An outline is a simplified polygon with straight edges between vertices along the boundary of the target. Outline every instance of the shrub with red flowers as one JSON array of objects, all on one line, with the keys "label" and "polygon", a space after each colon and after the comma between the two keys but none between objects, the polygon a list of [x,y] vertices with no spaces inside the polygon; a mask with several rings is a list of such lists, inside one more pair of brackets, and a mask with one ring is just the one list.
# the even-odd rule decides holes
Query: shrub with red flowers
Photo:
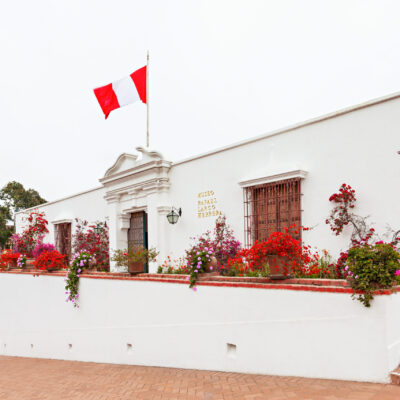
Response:
[{"label": "shrub with red flowers", "polygon": [[107,224],[104,222],[98,222],[91,226],[87,221],[83,221],[79,219],[76,219],[76,228],[73,237],[73,252],[76,253],[86,252],[92,255],[95,259],[97,268],[108,272],[110,259],[109,254],[109,230]]},{"label": "shrub with red flowers", "polygon": [[291,273],[297,273],[302,270],[304,265],[308,265],[312,258],[308,247],[302,246],[300,240],[294,238],[293,235],[297,235],[298,233],[294,225],[289,228],[283,228],[283,232],[272,232],[266,241],[256,241],[249,249],[243,249],[237,253],[235,257],[229,259],[227,265],[228,275],[238,272],[238,276],[254,275],[255,272],[259,272],[260,275],[265,275],[266,267],[270,269],[274,267],[273,265],[268,265],[268,256],[274,255],[281,257],[285,257],[286,260],[283,267],[285,276]]},{"label": "shrub with red flowers", "polygon": [[20,253],[14,253],[9,249],[5,249],[0,255],[0,268],[6,268],[10,262],[11,263],[16,264],[17,261],[20,256]]},{"label": "shrub with red flowers", "polygon": [[35,260],[34,265],[37,269],[41,270],[56,269],[61,269],[66,268],[66,263],[65,256],[55,250],[50,251],[45,251],[40,254]]},{"label": "shrub with red flowers", "polygon": [[47,243],[39,242],[35,247],[32,252],[33,257],[36,258],[43,252],[46,251],[53,251],[55,250],[55,246],[53,244]]},{"label": "shrub with red flowers", "polygon": [[12,247],[12,251],[15,253],[20,253],[25,255],[29,257],[33,256],[32,252],[37,244],[42,242],[45,234],[49,232],[47,228],[48,222],[45,218],[45,212],[40,212],[34,211],[29,214],[27,219],[28,225],[21,234],[15,234],[11,236],[10,240]]},{"label": "shrub with red flowers", "polygon": [[375,232],[373,228],[368,227],[366,220],[368,218],[359,216],[352,212],[352,210],[355,206],[356,199],[355,190],[350,185],[343,183],[339,189],[339,192],[331,195],[329,201],[334,203],[335,205],[331,212],[330,216],[325,221],[336,235],[340,235],[345,227],[345,226],[349,225],[353,228],[351,236],[351,241],[353,245],[364,243],[368,243],[373,236]]}]

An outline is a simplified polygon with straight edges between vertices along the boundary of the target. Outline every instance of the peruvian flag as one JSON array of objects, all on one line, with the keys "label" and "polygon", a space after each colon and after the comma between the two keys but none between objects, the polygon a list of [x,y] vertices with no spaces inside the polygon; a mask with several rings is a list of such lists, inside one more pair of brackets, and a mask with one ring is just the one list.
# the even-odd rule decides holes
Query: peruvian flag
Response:
[{"label": "peruvian flag", "polygon": [[111,111],[113,110],[140,100],[144,103],[146,103],[146,65],[134,72],[129,76],[112,83],[105,86],[94,89],[95,95],[107,119]]}]

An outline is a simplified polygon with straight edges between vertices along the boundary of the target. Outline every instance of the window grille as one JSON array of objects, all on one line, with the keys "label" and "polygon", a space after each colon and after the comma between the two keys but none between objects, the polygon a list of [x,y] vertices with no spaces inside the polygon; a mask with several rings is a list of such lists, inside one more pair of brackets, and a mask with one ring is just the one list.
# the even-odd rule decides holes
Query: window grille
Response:
[{"label": "window grille", "polygon": [[[255,240],[262,241],[267,239],[270,234],[275,231],[279,231],[294,224],[299,228],[301,225],[301,191],[300,178],[295,178],[244,188],[245,227],[245,246],[248,247],[254,244]],[[301,231],[296,235],[292,235],[297,239],[301,239]]]}]

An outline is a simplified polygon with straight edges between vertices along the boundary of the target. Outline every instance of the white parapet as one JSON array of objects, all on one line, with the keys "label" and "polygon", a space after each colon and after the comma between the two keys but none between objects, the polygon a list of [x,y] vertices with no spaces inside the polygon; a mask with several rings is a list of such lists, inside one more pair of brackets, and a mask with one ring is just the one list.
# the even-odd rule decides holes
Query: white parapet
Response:
[{"label": "white parapet", "polygon": [[127,364],[199,369],[320,378],[381,382],[387,382],[390,371],[398,365],[400,350],[400,295],[377,296],[369,309],[352,300],[348,293],[327,293],[278,289],[258,289],[252,288],[199,286],[197,291],[190,290],[187,285],[162,282],[80,278],[80,308],[76,309],[65,301],[63,277],[14,274],[0,274],[0,354],[4,355]]}]

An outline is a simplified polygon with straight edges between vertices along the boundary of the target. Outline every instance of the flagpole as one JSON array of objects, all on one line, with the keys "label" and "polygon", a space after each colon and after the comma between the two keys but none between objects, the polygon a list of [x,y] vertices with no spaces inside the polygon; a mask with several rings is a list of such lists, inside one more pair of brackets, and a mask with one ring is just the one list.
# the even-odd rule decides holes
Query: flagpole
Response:
[{"label": "flagpole", "polygon": [[146,144],[148,149],[149,147],[149,51],[147,51],[147,56],[146,75],[146,106],[147,114],[146,133]]}]

